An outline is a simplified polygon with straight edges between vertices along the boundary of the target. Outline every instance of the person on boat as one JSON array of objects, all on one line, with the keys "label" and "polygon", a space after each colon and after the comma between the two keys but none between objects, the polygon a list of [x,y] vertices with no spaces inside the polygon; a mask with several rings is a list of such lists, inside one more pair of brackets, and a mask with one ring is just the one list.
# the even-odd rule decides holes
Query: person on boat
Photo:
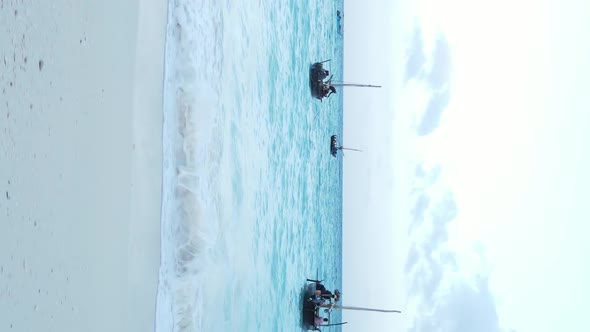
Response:
[{"label": "person on boat", "polygon": [[315,295],[323,300],[330,300],[334,299],[335,302],[339,300],[340,295],[340,291],[337,289],[335,289],[334,294],[330,291],[325,288],[325,286],[320,283],[316,283],[316,288]]},{"label": "person on boat", "polygon": [[336,148],[338,145],[338,141],[336,135],[333,135],[331,138],[331,147]]},{"label": "person on boat", "polygon": [[327,97],[328,97],[332,94],[336,94],[337,92],[335,87],[331,85],[330,85],[328,89],[329,89],[328,93],[324,96]]},{"label": "person on boat", "polygon": [[329,97],[331,94],[335,94],[336,92],[336,90],[334,86],[327,84],[326,84],[322,87],[323,97],[325,98]]},{"label": "person on boat", "polygon": [[328,96],[330,92],[330,85],[325,83],[324,82],[321,86],[321,91],[322,95],[324,98]]},{"label": "person on boat", "polygon": [[330,72],[328,70],[324,69],[320,69],[317,74],[317,78],[316,76],[317,82],[323,82],[323,80],[327,78],[330,74]]},{"label": "person on boat", "polygon": [[318,326],[322,324],[326,324],[330,321],[329,320],[328,318],[323,318],[319,316],[315,316],[314,319],[314,323],[317,327]]}]

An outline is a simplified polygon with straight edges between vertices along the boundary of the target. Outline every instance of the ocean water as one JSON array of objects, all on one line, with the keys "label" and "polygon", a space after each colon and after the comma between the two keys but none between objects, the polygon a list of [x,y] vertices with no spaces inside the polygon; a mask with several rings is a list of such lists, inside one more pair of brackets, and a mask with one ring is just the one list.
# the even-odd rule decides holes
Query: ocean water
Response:
[{"label": "ocean water", "polygon": [[309,67],[313,62],[330,59],[328,66],[337,80],[342,78],[343,39],[337,32],[336,10],[342,10],[343,1],[273,0],[245,1],[221,0],[170,0],[166,50],[164,117],[164,156],[161,264],[157,306],[156,331],[300,331],[302,295],[305,279],[319,276],[329,288],[341,288],[342,161],[329,155],[329,135],[342,133],[342,95],[338,94],[323,102],[311,98],[309,90]]}]

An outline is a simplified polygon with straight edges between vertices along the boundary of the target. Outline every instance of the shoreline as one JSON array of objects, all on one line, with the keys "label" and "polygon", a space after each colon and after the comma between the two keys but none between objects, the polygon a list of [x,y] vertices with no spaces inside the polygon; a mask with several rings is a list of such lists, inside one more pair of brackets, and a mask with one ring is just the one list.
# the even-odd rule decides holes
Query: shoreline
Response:
[{"label": "shoreline", "polygon": [[[148,251],[150,257],[157,257],[157,270],[150,280],[151,290],[148,296],[134,296],[130,290],[128,310],[132,311],[134,306],[140,306],[147,301],[152,308],[151,316],[137,320],[146,322],[138,331],[156,330],[156,319],[159,278],[159,272],[161,260],[161,225],[163,174],[163,122],[166,30],[168,18],[168,2],[163,0],[160,6],[146,6],[138,1],[139,11],[135,70],[134,117],[134,136],[135,156],[133,166],[132,213],[130,227],[129,257],[138,257]],[[143,241],[139,238],[133,246],[135,238],[132,231],[134,225],[151,218],[157,225],[157,230],[152,228],[141,235],[148,237],[149,241]],[[129,285],[133,284],[134,280],[145,277],[139,273],[145,269],[136,267],[129,269],[130,273],[128,279]],[[140,114],[151,105],[157,105],[158,112],[148,119],[144,119]],[[161,21],[163,16],[164,24],[155,31],[151,21]],[[144,165],[159,165],[148,172],[143,172]],[[148,193],[158,193],[157,203]],[[143,205],[149,202],[153,205],[152,209],[145,209]],[[155,137],[157,137],[157,150],[151,146]],[[140,55],[151,55],[159,53],[160,57],[144,57]],[[160,70],[145,71],[144,68],[160,68]],[[141,84],[141,82],[155,82],[160,84]],[[154,39],[162,41],[156,45]],[[139,125],[138,119],[145,120]],[[152,219],[157,215],[157,221]],[[131,276],[132,271],[137,274]],[[148,267],[152,270],[153,266]]]}]

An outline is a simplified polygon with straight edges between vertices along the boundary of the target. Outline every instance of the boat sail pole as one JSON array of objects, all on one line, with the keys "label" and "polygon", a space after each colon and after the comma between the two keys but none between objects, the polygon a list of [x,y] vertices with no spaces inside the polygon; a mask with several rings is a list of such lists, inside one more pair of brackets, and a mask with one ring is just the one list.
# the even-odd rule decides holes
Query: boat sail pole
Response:
[{"label": "boat sail pole", "polygon": [[361,152],[363,151],[359,149],[350,148],[347,148],[340,146],[342,147],[337,148],[340,150],[349,150]]},{"label": "boat sail pole", "polygon": [[344,83],[330,83],[332,82],[328,83],[332,86],[336,87],[339,86],[347,86],[364,87],[368,87],[381,88],[381,86],[379,85],[360,84]]},{"label": "boat sail pole", "polygon": [[370,308],[351,306],[343,306],[335,304],[325,304],[321,306],[324,307],[331,309],[353,310],[364,311],[382,312],[387,313],[401,313],[401,311],[397,310],[388,310],[382,309]]}]

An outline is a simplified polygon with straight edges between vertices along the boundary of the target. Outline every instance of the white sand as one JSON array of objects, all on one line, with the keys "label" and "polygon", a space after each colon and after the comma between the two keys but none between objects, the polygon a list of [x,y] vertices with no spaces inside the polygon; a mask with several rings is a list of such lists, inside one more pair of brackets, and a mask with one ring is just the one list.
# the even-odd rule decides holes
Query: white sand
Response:
[{"label": "white sand", "polygon": [[0,331],[150,331],[154,329],[155,307],[160,256],[161,144],[163,68],[167,1],[109,0],[57,0],[45,1],[23,0],[1,0],[0,17],[0,175]]}]

